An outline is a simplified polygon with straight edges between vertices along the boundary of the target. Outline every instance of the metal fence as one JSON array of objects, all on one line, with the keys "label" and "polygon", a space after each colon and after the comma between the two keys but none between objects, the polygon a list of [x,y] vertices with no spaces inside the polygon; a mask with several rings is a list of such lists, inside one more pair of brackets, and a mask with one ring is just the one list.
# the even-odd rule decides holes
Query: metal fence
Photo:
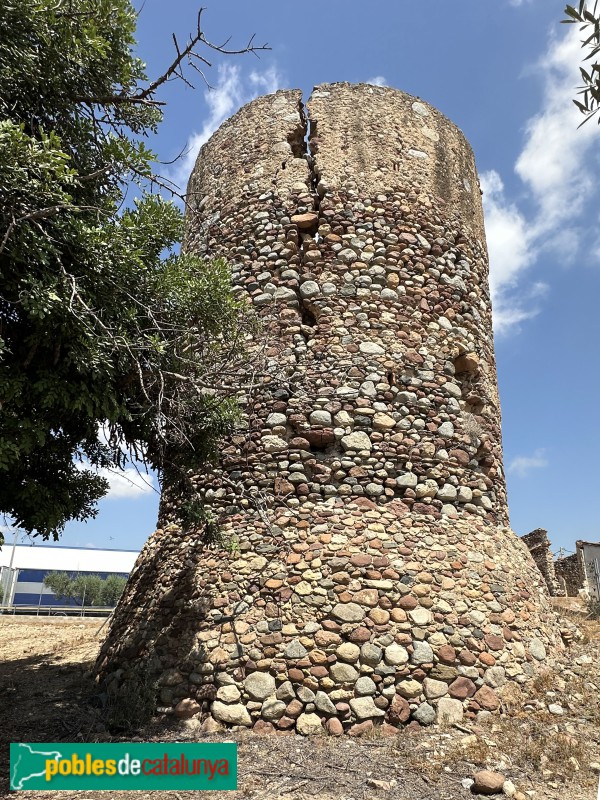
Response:
[{"label": "metal fence", "polygon": [[0,614],[21,615],[50,616],[81,617],[106,617],[110,615],[114,609],[110,607],[78,606],[50,605],[0,605]]}]

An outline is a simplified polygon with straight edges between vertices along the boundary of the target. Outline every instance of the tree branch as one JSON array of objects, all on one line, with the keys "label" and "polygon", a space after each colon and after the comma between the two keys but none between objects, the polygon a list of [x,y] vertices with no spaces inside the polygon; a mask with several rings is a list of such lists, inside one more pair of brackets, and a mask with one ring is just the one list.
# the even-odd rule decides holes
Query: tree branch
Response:
[{"label": "tree branch", "polygon": [[180,51],[176,39],[175,43],[177,55],[173,62],[164,73],[138,94],[131,96],[136,100],[144,100],[152,96],[160,86],[174,75],[185,58],[195,57],[210,67],[211,63],[193,51],[198,44],[202,44],[210,49],[225,55],[239,55],[249,53],[255,53],[260,50],[270,50],[271,48],[266,44],[258,46],[253,45],[254,34],[250,39],[245,47],[235,50],[224,49],[229,40],[222,45],[215,45],[207,40],[201,28],[201,15],[205,9],[200,7],[197,20],[197,32],[190,39],[184,50]]},{"label": "tree branch", "polygon": [[140,95],[129,95],[119,94],[117,95],[83,96],[76,96],[72,98],[74,102],[79,102],[91,105],[109,105],[132,104],[142,105],[154,107],[165,106],[167,102],[149,99]]},{"label": "tree branch", "polygon": [[6,231],[0,245],[0,254],[2,253],[12,232],[16,226],[23,222],[29,221],[33,221],[53,216],[63,209],[69,209],[70,211],[85,210],[94,210],[101,211],[101,209],[95,206],[75,206],[68,204],[58,204],[53,206],[47,207],[25,215],[17,219],[13,218]]}]

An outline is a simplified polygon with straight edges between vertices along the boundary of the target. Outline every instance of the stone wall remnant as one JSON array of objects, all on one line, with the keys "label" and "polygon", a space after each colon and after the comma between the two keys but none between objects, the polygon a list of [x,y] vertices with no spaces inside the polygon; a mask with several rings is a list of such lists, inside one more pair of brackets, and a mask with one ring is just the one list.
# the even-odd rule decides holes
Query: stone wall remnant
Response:
[{"label": "stone wall remnant", "polygon": [[570,555],[558,558],[555,563],[555,573],[559,582],[563,587],[564,595],[568,597],[578,597],[580,592],[584,589],[586,580],[581,557],[579,551]]},{"label": "stone wall remnant", "polygon": [[600,601],[600,542],[590,542],[582,540],[576,540],[576,552],[570,556],[557,559],[555,566],[557,576],[564,583],[567,596],[577,596],[582,594],[595,602]]},{"label": "stone wall remnant", "polygon": [[360,733],[381,722],[431,724],[451,705],[453,719],[499,709],[505,685],[526,682],[560,640],[544,582],[524,543],[509,529],[481,197],[472,151],[460,131],[435,108],[393,88],[341,83],[318,85],[304,108],[300,91],[286,90],[253,101],[224,123],[203,147],[190,181],[185,247],[208,257],[222,256],[231,264],[237,292],[255,307],[263,329],[252,345],[267,362],[254,387],[241,393],[243,425],[223,443],[219,463],[190,479],[201,502],[220,521],[220,534],[212,538],[182,520],[180,488],[167,482],[163,489],[159,529],[147,542],[116,612],[98,660],[98,671],[110,691],[117,693],[140,672],[159,682],[159,706],[178,716],[209,713],[221,723],[300,732]]},{"label": "stone wall remnant", "polygon": [[534,560],[545,580],[550,596],[560,596],[564,594],[564,590],[556,576],[554,560],[548,535],[545,529],[538,528],[531,532],[522,536],[522,540],[526,545],[531,553]]}]

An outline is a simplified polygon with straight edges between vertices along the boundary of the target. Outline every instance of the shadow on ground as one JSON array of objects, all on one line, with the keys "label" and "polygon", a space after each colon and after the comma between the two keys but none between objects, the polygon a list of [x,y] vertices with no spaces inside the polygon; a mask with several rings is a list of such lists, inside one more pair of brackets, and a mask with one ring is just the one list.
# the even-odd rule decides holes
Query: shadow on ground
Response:
[{"label": "shadow on ground", "polygon": [[[0,735],[0,763],[8,765],[10,742],[88,741],[93,737],[97,716],[92,705],[95,685],[90,677],[86,678],[81,664],[57,663],[52,652],[0,663],[0,707],[2,711],[2,723]],[[0,769],[0,797],[8,797],[8,770]]]}]

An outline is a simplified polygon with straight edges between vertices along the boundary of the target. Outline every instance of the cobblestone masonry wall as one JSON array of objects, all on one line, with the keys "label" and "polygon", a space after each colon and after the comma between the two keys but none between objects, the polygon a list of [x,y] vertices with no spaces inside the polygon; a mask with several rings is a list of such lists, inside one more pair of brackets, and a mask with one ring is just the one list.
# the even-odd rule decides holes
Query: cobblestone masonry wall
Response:
[{"label": "cobblestone masonry wall", "polygon": [[256,307],[264,329],[255,346],[263,347],[270,371],[244,400],[244,427],[224,443],[219,467],[193,481],[222,524],[221,541],[208,545],[200,532],[182,528],[176,510],[181,499],[164,487],[160,529],[148,540],[117,610],[97,665],[109,688],[118,692],[138,669],[160,679],[160,706],[184,717],[206,711],[223,723],[309,732],[364,731],[380,720],[399,726],[412,718],[423,724],[499,709],[506,685],[527,681],[550,647],[561,647],[545,584],[526,547],[509,528],[502,461],[500,423],[480,191],[472,153],[460,131],[434,108],[397,90],[365,85],[334,84],[316,87],[305,111],[299,91],[283,91],[255,100],[222,125],[203,148],[191,179],[186,247],[209,256],[223,256],[232,264],[236,286]]},{"label": "cobblestone masonry wall", "polygon": [[565,593],[563,588],[556,575],[553,555],[551,551],[551,546],[546,529],[537,529],[521,537],[530,551],[535,562],[544,578],[550,595],[553,596],[560,596]]},{"label": "cobblestone masonry wall", "polygon": [[569,556],[557,559],[555,563],[555,573],[560,583],[563,584],[566,596],[571,597],[577,597],[580,590],[587,588],[587,583],[585,565],[583,550],[581,544],[578,540],[576,543],[576,552]]}]

